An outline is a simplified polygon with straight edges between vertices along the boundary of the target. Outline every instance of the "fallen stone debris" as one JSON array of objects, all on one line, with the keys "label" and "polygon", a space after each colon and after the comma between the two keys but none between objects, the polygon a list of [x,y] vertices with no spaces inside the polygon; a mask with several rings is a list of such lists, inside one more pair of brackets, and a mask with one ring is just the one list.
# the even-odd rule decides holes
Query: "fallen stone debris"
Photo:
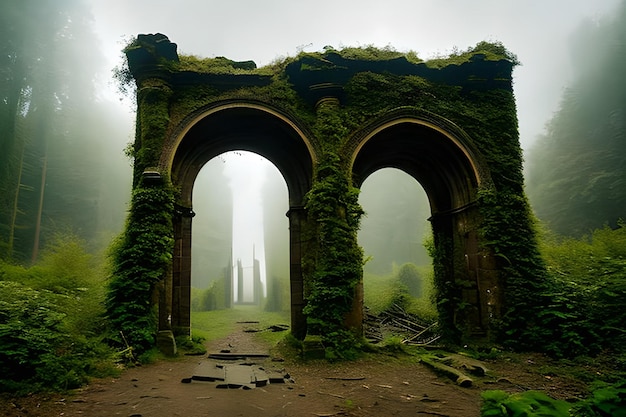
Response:
[{"label": "fallen stone debris", "polygon": [[[181,380],[182,383],[203,382],[215,383],[216,388],[239,389],[251,389],[265,386],[269,384],[276,384],[293,383],[294,381],[289,374],[285,370],[272,367],[267,367],[264,363],[269,359],[269,355],[261,353],[232,353],[228,351],[223,351],[216,353],[211,353],[195,369],[192,376]],[[253,359],[262,361],[259,363],[250,360]]]}]

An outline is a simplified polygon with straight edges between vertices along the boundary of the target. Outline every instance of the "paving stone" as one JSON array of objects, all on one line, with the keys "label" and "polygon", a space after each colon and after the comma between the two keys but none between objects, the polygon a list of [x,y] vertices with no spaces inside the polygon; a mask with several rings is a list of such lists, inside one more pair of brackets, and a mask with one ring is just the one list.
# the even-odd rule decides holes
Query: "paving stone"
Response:
[{"label": "paving stone", "polygon": [[252,369],[255,385],[257,387],[265,386],[270,382],[268,374],[266,373],[264,369],[253,365]]},{"label": "paving stone", "polygon": [[245,387],[252,388],[255,386],[255,378],[253,372],[253,367],[246,365],[226,365],[225,368],[225,382],[229,388],[241,388]]},{"label": "paving stone", "polygon": [[251,352],[245,353],[223,352],[217,353],[210,353],[208,356],[209,359],[235,360],[241,360],[247,358],[269,358],[270,355],[262,353],[257,353]]},{"label": "paving stone", "polygon": [[225,370],[223,365],[217,364],[210,362],[201,362],[195,369],[193,374],[192,379],[198,381],[225,381]]},{"label": "paving stone", "polygon": [[226,362],[217,363],[213,360],[209,359],[200,363],[196,368],[191,378],[182,378],[181,383],[190,383],[194,381],[216,382],[216,388],[229,389],[251,389],[257,387],[262,387],[269,384],[284,383],[290,381],[290,375],[283,369],[272,368],[267,370],[262,363],[257,363],[250,361],[236,363]]}]

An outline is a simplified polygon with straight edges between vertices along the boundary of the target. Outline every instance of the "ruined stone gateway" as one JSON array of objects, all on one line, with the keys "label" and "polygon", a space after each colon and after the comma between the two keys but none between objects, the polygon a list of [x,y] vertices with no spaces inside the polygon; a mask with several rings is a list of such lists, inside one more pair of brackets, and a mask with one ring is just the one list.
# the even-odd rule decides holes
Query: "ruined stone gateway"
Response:
[{"label": "ruined stone gateway", "polygon": [[[334,320],[323,311],[337,309],[340,326],[357,335],[362,331],[362,256],[355,240],[360,212],[353,193],[369,175],[384,167],[398,168],[419,181],[428,196],[436,249],[435,268],[441,324],[451,338],[491,338],[509,315],[520,316],[519,305],[529,302],[525,284],[539,278],[531,217],[523,189],[522,165],[512,81],[515,59],[499,44],[483,43],[448,60],[421,62],[394,51],[369,48],[337,51],[329,47],[320,53],[305,53],[261,69],[252,62],[236,62],[223,58],[201,60],[177,55],[177,46],[163,35],[140,35],[126,50],[130,73],[137,86],[137,128],[134,149],[134,190],[154,188],[170,189],[174,203],[171,210],[172,253],[159,279],[150,286],[152,304],[158,305],[158,330],[165,333],[190,334],[191,241],[193,212],[192,191],[196,176],[207,161],[229,150],[247,150],[264,156],[278,168],[287,183],[289,199],[291,310],[291,332],[301,340],[315,327]],[[336,244],[351,256],[337,255],[326,249]],[[346,267],[346,277],[331,269],[339,264]]]}]

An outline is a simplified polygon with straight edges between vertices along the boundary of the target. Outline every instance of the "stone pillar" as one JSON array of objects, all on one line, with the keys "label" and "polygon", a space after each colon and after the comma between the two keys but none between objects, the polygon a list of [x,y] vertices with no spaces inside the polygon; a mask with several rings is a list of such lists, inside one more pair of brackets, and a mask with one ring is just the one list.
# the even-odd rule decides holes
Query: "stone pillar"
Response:
[{"label": "stone pillar", "polygon": [[290,269],[291,318],[291,332],[293,336],[300,340],[304,340],[307,330],[306,318],[303,311],[305,305],[304,292],[304,284],[302,266],[302,230],[303,226],[306,221],[306,212],[304,207],[291,207],[287,214],[289,219]]},{"label": "stone pillar", "polygon": [[175,244],[173,257],[172,280],[172,309],[171,326],[175,334],[190,335],[191,307],[191,255],[192,219],[195,214],[192,209],[178,206],[177,215],[174,220],[174,228]]},{"label": "stone pillar", "polygon": [[344,323],[346,327],[357,335],[363,335],[364,305],[364,296],[363,281],[361,277],[361,280],[356,286],[354,290],[354,296],[352,304],[352,308],[350,312],[346,314]]}]

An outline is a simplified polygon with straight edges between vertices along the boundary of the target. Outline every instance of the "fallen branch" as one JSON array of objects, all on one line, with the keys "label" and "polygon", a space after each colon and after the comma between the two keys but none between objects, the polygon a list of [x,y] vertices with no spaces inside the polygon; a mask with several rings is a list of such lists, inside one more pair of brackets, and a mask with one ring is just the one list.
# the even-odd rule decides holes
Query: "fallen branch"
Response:
[{"label": "fallen branch", "polygon": [[438,322],[435,322],[420,332],[409,338],[402,342],[405,342],[403,343],[410,342],[411,342],[436,326],[437,326]]},{"label": "fallen branch", "polygon": [[459,386],[464,387],[469,387],[473,384],[473,380],[468,376],[456,369],[452,367],[439,362],[433,358],[429,357],[422,357],[421,360],[424,364],[441,373],[449,377],[456,382]]}]

